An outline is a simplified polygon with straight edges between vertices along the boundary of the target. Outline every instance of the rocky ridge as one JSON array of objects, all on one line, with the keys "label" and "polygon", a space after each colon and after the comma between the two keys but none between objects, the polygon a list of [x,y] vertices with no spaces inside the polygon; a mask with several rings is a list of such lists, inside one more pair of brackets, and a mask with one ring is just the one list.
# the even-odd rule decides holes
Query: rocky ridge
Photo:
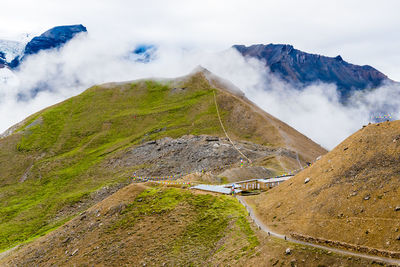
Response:
[{"label": "rocky ridge", "polygon": [[267,45],[260,44],[247,47],[243,45],[234,45],[233,48],[246,57],[252,57],[263,61],[266,67],[280,78],[301,87],[316,82],[332,83],[336,84],[343,100],[349,96],[353,90],[363,90],[369,88],[375,88],[381,85],[386,81],[391,81],[388,77],[379,71],[372,67],[367,65],[361,66],[348,63],[339,55],[335,57],[329,57],[315,54],[311,54],[295,49],[292,45],[280,44],[269,44]]}]

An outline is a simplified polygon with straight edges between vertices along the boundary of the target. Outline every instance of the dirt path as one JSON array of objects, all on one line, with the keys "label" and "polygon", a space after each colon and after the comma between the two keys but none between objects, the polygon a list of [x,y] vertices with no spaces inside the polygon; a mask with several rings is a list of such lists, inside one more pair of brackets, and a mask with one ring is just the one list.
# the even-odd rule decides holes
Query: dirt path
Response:
[{"label": "dirt path", "polygon": [[295,243],[308,246],[314,247],[320,249],[327,250],[335,253],[344,255],[348,256],[352,256],[376,261],[381,262],[392,264],[400,266],[400,260],[376,256],[369,255],[345,250],[331,247],[324,246],[297,240],[275,232],[271,231],[255,214],[252,208],[250,207],[242,196],[237,196],[237,198],[242,205],[245,206],[250,216],[253,220],[256,225],[262,230],[272,236],[289,241]]}]

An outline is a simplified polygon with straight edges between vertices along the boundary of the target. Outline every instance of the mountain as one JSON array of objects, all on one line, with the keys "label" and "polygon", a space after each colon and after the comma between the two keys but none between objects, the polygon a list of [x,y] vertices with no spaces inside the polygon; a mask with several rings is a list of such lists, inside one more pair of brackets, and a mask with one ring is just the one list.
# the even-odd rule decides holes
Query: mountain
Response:
[{"label": "mountain", "polygon": [[24,44],[20,42],[7,40],[0,40],[0,54],[2,54],[2,56],[0,55],[1,58],[3,59],[4,63],[9,62],[13,59],[23,54],[24,46]]},{"label": "mountain", "polygon": [[[296,244],[288,243],[270,237],[249,223],[246,211],[236,199],[227,196],[204,194],[195,191],[167,186],[156,186],[148,184],[130,184],[77,216],[57,229],[40,238],[9,251],[0,254],[0,266],[78,266],[82,265],[95,266],[217,266],[278,266],[314,266],[379,266],[379,262],[352,257],[347,257]],[[285,253],[289,247],[290,253]]]},{"label": "mountain", "polygon": [[264,62],[271,72],[287,82],[293,83],[298,86],[304,86],[316,82],[333,83],[337,85],[339,92],[343,99],[349,96],[353,90],[363,90],[369,88],[375,88],[379,86],[384,82],[389,80],[387,76],[372,67],[367,65],[361,66],[351,64],[343,60],[341,56],[332,57],[328,57],[315,54],[311,54],[295,49],[292,45],[280,44],[269,44],[267,45],[259,44],[250,46],[238,45],[234,45],[233,48],[246,57],[252,57]]},{"label": "mountain", "polygon": [[27,44],[25,48],[24,53],[26,55],[36,54],[42,50],[52,49],[53,48],[57,48],[61,46],[70,40],[75,37],[76,34],[84,32],[87,32],[87,28],[80,24],[76,25],[58,26],[53,28],[45,32],[39,36],[34,38],[29,42]]},{"label": "mountain", "polygon": [[87,32],[87,28],[80,24],[78,25],[72,25],[58,26],[50,29],[39,36],[35,37],[27,43],[24,49],[23,55],[15,57],[9,64],[10,67],[14,68],[18,66],[24,57],[35,54],[39,53],[41,51],[51,49],[59,48],[72,39],[78,34],[83,32]]},{"label": "mountain", "polygon": [[[217,176],[227,169],[240,167],[240,161],[244,155],[251,159],[253,165],[247,168],[265,168],[264,175],[277,174],[296,169],[327,151],[295,130],[260,109],[244,97],[240,90],[204,69],[199,69],[190,75],[174,79],[159,79],[141,80],[122,83],[111,83],[92,87],[79,95],[34,114],[5,133],[0,141],[0,250],[10,247],[58,227],[75,215],[108,196],[131,181],[132,175],[149,176],[168,176],[175,175],[175,179],[191,173],[207,172],[210,181],[216,182],[226,179],[239,179]],[[222,123],[237,149],[227,140],[218,118],[215,100],[218,105]]]},{"label": "mountain", "polygon": [[153,60],[154,60],[155,56],[155,52],[157,51],[157,47],[155,45],[149,44],[140,44],[142,45],[137,45],[130,55],[129,54],[129,59],[134,61],[144,63],[148,63]]},{"label": "mountain", "polygon": [[4,67],[6,63],[6,58],[4,57],[6,57],[5,53],[0,51],[0,68],[3,68]]},{"label": "mountain", "polygon": [[301,172],[290,180],[264,194],[254,198],[253,202],[260,216],[273,229],[286,234],[294,233],[323,240],[328,240],[346,243],[343,245],[357,249],[369,248],[398,253],[396,257],[400,257],[400,127],[400,120],[367,125],[348,138],[310,167]]}]

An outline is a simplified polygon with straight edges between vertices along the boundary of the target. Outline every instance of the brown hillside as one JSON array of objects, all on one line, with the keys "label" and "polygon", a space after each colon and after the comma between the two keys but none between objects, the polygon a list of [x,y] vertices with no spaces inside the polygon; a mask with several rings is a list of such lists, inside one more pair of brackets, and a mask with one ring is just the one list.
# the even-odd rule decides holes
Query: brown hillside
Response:
[{"label": "brown hillside", "polygon": [[[154,188],[143,185],[131,184],[97,204],[56,230],[40,238],[6,253],[0,254],[0,266],[202,266],[355,266],[378,265],[362,259],[341,256],[336,254],[275,239],[249,225],[244,208],[232,197],[191,192],[187,190],[171,188]],[[288,247],[291,251],[289,255],[284,252]]]},{"label": "brown hillside", "polygon": [[[400,121],[394,121],[368,125],[352,135],[310,167],[300,173],[290,180],[264,194],[251,198],[253,204],[264,221],[273,229],[283,233],[289,233],[293,232],[326,239],[345,242],[352,244],[396,252],[400,252]],[[306,178],[310,179],[309,183],[304,183]]]},{"label": "brown hillside", "polygon": [[[204,68],[200,72],[207,78],[211,85],[219,89],[227,95],[218,94],[218,105],[225,110],[230,110],[231,115],[228,121],[228,126],[231,126],[234,132],[234,128],[240,128],[236,131],[245,130],[249,130],[250,133],[256,132],[265,140],[272,140],[264,145],[280,144],[280,146],[297,152],[302,163],[314,161],[316,157],[326,154],[327,150],[323,148],[301,133],[263,110],[244,96],[244,94],[236,93],[241,90],[228,82],[214,75]],[[296,169],[298,166],[296,161]]]}]

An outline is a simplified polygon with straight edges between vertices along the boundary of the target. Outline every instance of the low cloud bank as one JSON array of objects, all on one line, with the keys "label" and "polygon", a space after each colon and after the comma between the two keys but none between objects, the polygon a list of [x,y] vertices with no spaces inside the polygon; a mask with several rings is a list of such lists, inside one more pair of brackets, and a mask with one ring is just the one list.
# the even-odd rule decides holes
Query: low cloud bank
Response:
[{"label": "low cloud bank", "polygon": [[292,85],[280,80],[269,72],[262,63],[254,59],[246,59],[232,49],[221,52],[208,52],[196,49],[183,49],[176,46],[164,44],[156,44],[157,48],[152,56],[153,60],[147,63],[132,60],[130,53],[139,42],[121,41],[99,38],[89,35],[78,36],[58,51],[44,51],[26,59],[19,69],[13,73],[6,69],[0,69],[0,133],[36,111],[75,95],[95,84],[131,80],[149,77],[175,77],[187,74],[199,64],[216,74],[232,82],[244,91],[247,97],[271,114],[295,128],[328,149],[332,148],[362,126],[372,120],[371,114],[381,115],[386,112],[391,114],[392,119],[398,119],[400,115],[400,86],[389,84],[363,95],[355,94],[346,106],[340,104],[335,86],[327,84],[313,84],[300,91]]}]

